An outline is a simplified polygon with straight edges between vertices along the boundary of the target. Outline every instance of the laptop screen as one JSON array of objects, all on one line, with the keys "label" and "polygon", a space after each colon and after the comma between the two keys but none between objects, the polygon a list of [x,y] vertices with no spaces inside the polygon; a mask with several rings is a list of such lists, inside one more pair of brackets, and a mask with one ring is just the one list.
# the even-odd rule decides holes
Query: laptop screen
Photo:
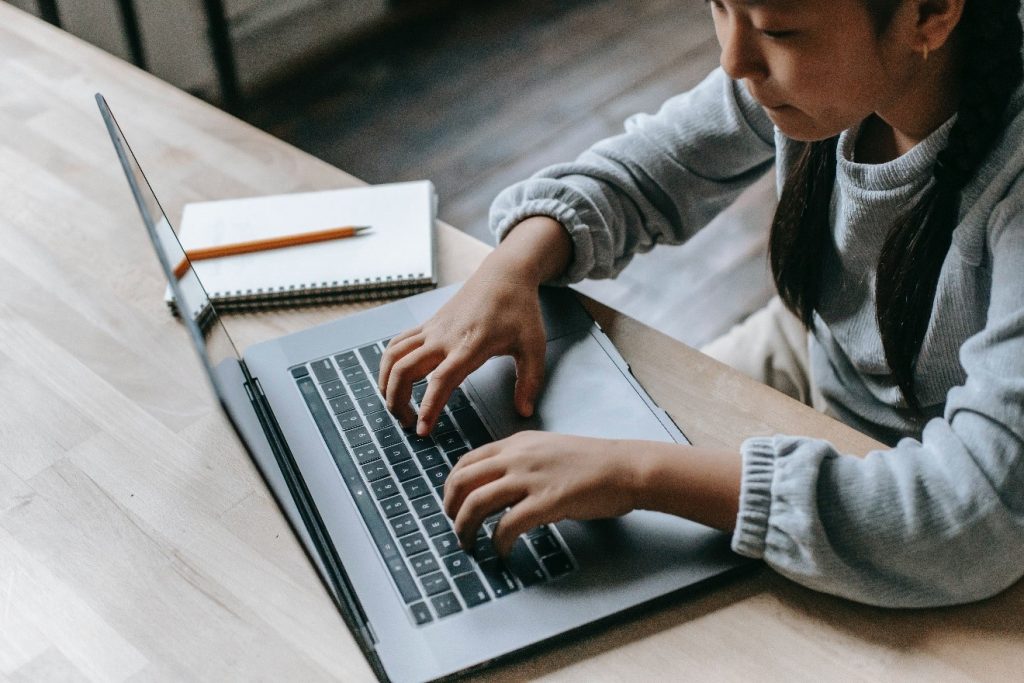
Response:
[{"label": "laptop screen", "polygon": [[[207,294],[190,263],[167,217],[102,95],[97,93],[96,100],[163,270],[169,284],[169,291],[198,352],[205,370],[218,395],[222,395],[217,377],[213,370],[226,358],[242,359]],[[175,269],[184,262],[187,266],[180,278],[174,275]]]}]

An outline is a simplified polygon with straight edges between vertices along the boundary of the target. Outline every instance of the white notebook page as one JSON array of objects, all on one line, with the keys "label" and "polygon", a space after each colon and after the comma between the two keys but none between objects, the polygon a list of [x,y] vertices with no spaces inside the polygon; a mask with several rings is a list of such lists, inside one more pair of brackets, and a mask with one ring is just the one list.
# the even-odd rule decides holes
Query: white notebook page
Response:
[{"label": "white notebook page", "polygon": [[193,266],[212,299],[243,295],[318,288],[342,288],[374,282],[434,278],[434,225],[436,203],[433,185],[428,181],[413,182],[189,204],[184,209],[179,237],[186,250],[348,226],[369,225],[373,229],[354,237],[194,262]]}]

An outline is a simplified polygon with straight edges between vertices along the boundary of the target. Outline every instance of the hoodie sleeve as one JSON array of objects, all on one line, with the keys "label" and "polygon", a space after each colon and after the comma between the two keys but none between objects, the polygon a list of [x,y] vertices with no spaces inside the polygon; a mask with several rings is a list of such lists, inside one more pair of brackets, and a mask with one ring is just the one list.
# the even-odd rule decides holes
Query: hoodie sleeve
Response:
[{"label": "hoodie sleeve", "polygon": [[612,278],[625,267],[634,254],[648,251],[659,243],[678,244],[685,241],[733,201],[741,191],[766,172],[775,159],[774,130],[770,120],[743,85],[732,80],[719,68],[692,90],[667,101],[655,115],[638,114],[627,120],[624,133],[595,144],[574,162],[551,166],[501,192],[491,206],[490,227],[499,242],[520,221],[539,214],[558,220],[570,233],[574,248],[574,258],[564,276],[553,284],[566,284],[588,278]]},{"label": "hoodie sleeve", "polygon": [[904,438],[891,450],[873,452],[863,459],[841,454],[827,442],[803,437],[750,438],[743,444],[743,473],[739,514],[732,542],[735,552],[762,559],[780,573],[814,589],[882,607],[926,607],[963,603],[993,596],[1024,576],[1024,211],[1020,211],[993,232],[991,296],[985,328],[962,344],[959,357],[968,379],[948,393],[943,416],[929,421],[919,440]]}]

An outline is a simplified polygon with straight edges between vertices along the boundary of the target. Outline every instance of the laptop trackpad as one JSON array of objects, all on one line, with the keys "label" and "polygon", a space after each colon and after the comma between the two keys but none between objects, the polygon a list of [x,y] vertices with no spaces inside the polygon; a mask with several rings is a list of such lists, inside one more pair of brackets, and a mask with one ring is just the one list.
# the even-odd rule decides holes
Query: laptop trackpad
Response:
[{"label": "laptop trackpad", "polygon": [[545,382],[532,418],[523,419],[516,413],[513,402],[515,377],[515,362],[508,356],[491,359],[469,377],[470,392],[499,439],[518,431],[529,429],[593,437],[672,441],[667,430],[593,336],[587,330],[567,335],[549,342],[547,347]]}]

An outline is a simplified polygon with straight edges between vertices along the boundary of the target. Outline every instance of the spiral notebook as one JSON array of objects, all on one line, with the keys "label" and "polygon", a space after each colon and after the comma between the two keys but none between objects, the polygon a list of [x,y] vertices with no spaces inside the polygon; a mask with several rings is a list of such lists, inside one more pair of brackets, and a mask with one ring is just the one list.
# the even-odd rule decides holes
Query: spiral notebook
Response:
[{"label": "spiral notebook", "polygon": [[[299,234],[350,225],[367,225],[372,229],[354,237],[192,262],[193,269],[219,311],[242,310],[397,297],[436,287],[435,223],[437,202],[433,184],[426,180],[333,190],[192,203],[184,208],[178,238],[186,250]],[[193,274],[185,274],[180,284],[187,289]],[[176,314],[178,310],[169,292],[165,298]],[[204,311],[192,311],[193,317],[201,317]]]}]

